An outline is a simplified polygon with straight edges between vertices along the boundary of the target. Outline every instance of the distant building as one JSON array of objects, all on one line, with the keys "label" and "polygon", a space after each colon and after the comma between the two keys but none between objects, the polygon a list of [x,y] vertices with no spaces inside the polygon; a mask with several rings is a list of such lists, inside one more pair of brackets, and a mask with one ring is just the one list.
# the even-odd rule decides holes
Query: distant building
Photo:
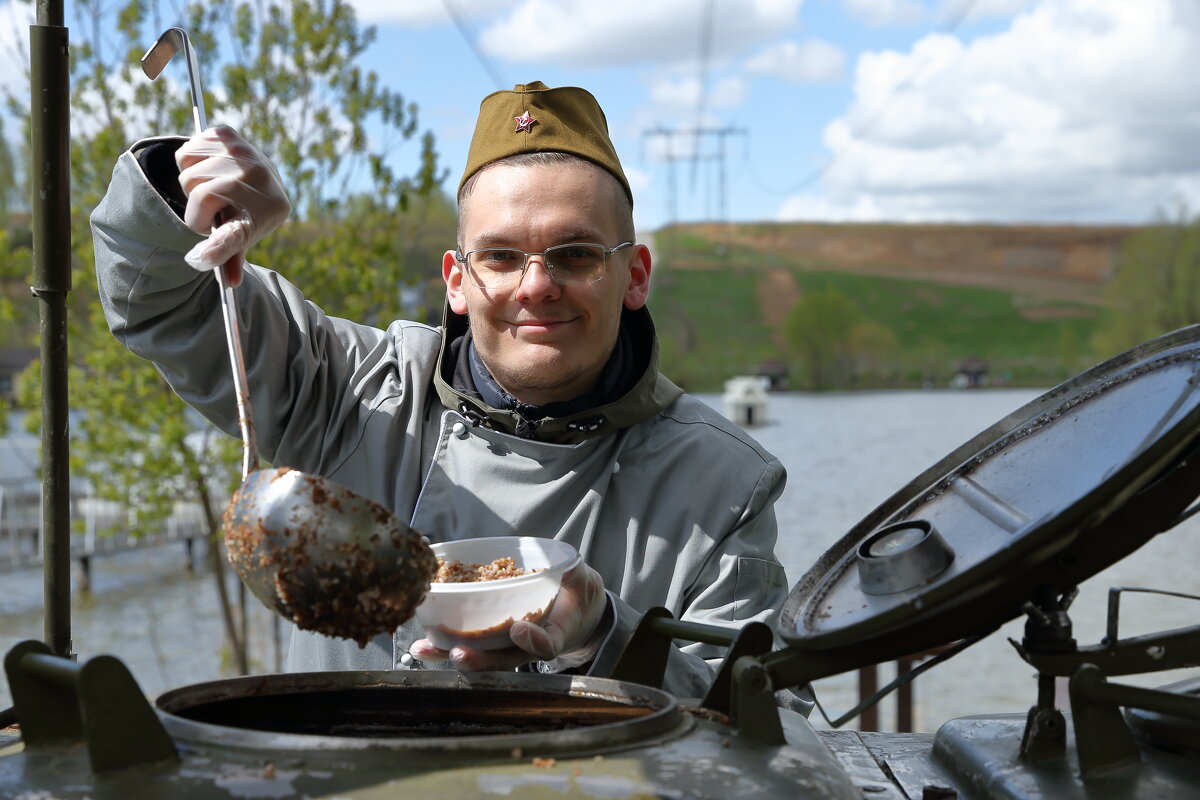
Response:
[{"label": "distant building", "polygon": [[768,382],[766,378],[755,376],[738,376],[725,381],[724,401],[727,417],[739,425],[747,427],[767,424],[767,394]]},{"label": "distant building", "polygon": [[768,390],[773,391],[783,391],[788,388],[789,380],[789,370],[785,363],[773,360],[760,362],[756,371],[757,375],[768,380]]},{"label": "distant building", "polygon": [[977,388],[987,385],[987,376],[989,369],[988,363],[982,359],[976,358],[967,358],[958,362],[955,369],[955,375],[950,383],[953,388]]},{"label": "distant building", "polygon": [[38,356],[38,350],[34,348],[2,347],[0,351],[0,400],[11,404],[15,400],[16,384],[17,376],[26,369],[31,362]]}]

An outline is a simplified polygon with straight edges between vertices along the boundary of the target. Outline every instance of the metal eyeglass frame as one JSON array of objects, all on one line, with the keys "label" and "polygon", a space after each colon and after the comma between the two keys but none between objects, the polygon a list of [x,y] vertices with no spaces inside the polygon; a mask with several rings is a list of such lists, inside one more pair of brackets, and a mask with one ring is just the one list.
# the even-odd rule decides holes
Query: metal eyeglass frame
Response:
[{"label": "metal eyeglass frame", "polygon": [[569,285],[560,279],[548,256],[553,251],[576,246],[598,247],[603,254],[603,270],[596,279],[578,285],[588,285],[603,280],[607,273],[607,260],[609,256],[623,248],[635,246],[633,242],[625,241],[611,248],[605,248],[601,243],[587,242],[573,242],[554,246],[539,252],[530,252],[510,247],[477,248],[464,254],[456,251],[455,259],[464,266],[464,270],[470,277],[473,285],[481,289],[498,288],[487,286],[468,263],[468,257],[474,253],[503,251],[523,254],[523,265],[514,285],[519,286],[527,271],[530,257],[539,255],[543,257],[544,266],[553,281],[559,285]]}]

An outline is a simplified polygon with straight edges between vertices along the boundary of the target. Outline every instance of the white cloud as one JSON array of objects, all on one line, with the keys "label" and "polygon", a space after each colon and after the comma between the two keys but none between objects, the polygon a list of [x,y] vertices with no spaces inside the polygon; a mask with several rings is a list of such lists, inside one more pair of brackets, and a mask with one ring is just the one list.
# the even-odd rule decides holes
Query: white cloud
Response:
[{"label": "white cloud", "polygon": [[649,173],[643,170],[626,165],[622,166],[629,184],[635,198],[648,188],[651,182],[651,177]]},{"label": "white cloud", "polygon": [[909,25],[925,20],[928,15],[923,5],[915,0],[841,0],[841,4],[851,16],[864,24],[875,27]]},{"label": "white cloud", "polygon": [[[686,77],[678,79],[665,78],[655,81],[650,88],[650,97],[658,112],[666,116],[694,113],[699,103],[701,87],[700,80],[694,77]],[[745,83],[740,77],[730,76],[718,80],[707,89],[706,107],[710,109],[725,108],[733,108],[742,104],[745,94]]]},{"label": "white cloud", "polygon": [[882,211],[870,197],[859,196],[844,205],[830,198],[810,195],[796,195],[785,201],[778,214],[780,221],[803,220],[829,222],[861,222],[877,220],[881,218]]},{"label": "white cloud", "polygon": [[[1191,78],[1200,71],[1200,8],[1190,0],[1049,0],[1015,19],[1007,31],[965,44],[947,35],[928,35],[907,53],[877,52],[860,57],[854,81],[855,100],[847,112],[826,127],[824,139],[834,159],[822,182],[828,208],[877,210],[881,219],[987,219],[1001,221],[1143,221],[1181,197],[1200,207],[1200,149],[1193,144],[1200,125],[1200,84]],[[780,211],[793,217],[812,206],[793,198]]]},{"label": "white cloud", "polygon": [[355,9],[359,20],[366,23],[389,23],[417,27],[454,22],[448,7],[453,8],[463,19],[472,20],[492,15],[514,4],[515,0],[438,0],[348,0]]},{"label": "white cloud", "polygon": [[1034,4],[1035,0],[974,0],[965,5],[963,0],[942,0],[939,9],[940,19],[952,19],[966,11],[966,18],[974,20],[990,17],[998,17],[1007,18],[1026,10]]},{"label": "white cloud", "polygon": [[[703,6],[692,0],[609,0],[602,4],[589,0],[525,0],[506,17],[481,32],[481,43],[486,52],[513,62],[537,64],[550,63],[592,67],[624,65],[634,63],[671,63],[698,58]],[[715,4],[711,55],[715,58],[739,54],[748,48],[776,37],[797,25],[802,0],[727,0]]]},{"label": "white cloud", "polygon": [[842,49],[826,41],[815,39],[810,39],[799,42],[791,41],[777,42],[749,59],[745,66],[750,73],[774,76],[798,83],[822,83],[839,81],[844,77],[846,68],[846,54]]}]

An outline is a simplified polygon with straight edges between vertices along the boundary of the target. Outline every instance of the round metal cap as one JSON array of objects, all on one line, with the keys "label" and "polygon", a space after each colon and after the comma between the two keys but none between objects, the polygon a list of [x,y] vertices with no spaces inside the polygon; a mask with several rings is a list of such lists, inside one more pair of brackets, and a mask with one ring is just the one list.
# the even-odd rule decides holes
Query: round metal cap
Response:
[{"label": "round metal cap", "polygon": [[932,581],[948,567],[955,557],[953,551],[928,520],[902,521],[885,527],[867,538],[858,548],[857,560],[860,583],[864,592],[874,595],[882,595],[911,589]]}]

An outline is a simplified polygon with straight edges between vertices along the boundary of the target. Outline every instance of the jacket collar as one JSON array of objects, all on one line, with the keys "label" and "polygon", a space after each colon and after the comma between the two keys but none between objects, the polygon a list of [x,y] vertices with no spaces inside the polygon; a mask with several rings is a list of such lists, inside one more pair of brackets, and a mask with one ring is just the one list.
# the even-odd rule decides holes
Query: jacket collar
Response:
[{"label": "jacket collar", "polygon": [[621,324],[633,343],[633,357],[641,367],[640,376],[624,395],[607,404],[559,417],[547,417],[535,423],[536,430],[529,436],[529,422],[513,411],[494,408],[479,397],[457,389],[454,374],[460,363],[458,350],[468,329],[467,317],[452,312],[447,304],[444,310],[441,346],[434,381],[435,389],[443,405],[456,410],[474,423],[517,436],[520,426],[524,437],[559,444],[577,443],[640,423],[652,418],[670,406],[684,392],[658,372],[659,348],[652,319],[646,307],[634,311],[623,309]]}]

